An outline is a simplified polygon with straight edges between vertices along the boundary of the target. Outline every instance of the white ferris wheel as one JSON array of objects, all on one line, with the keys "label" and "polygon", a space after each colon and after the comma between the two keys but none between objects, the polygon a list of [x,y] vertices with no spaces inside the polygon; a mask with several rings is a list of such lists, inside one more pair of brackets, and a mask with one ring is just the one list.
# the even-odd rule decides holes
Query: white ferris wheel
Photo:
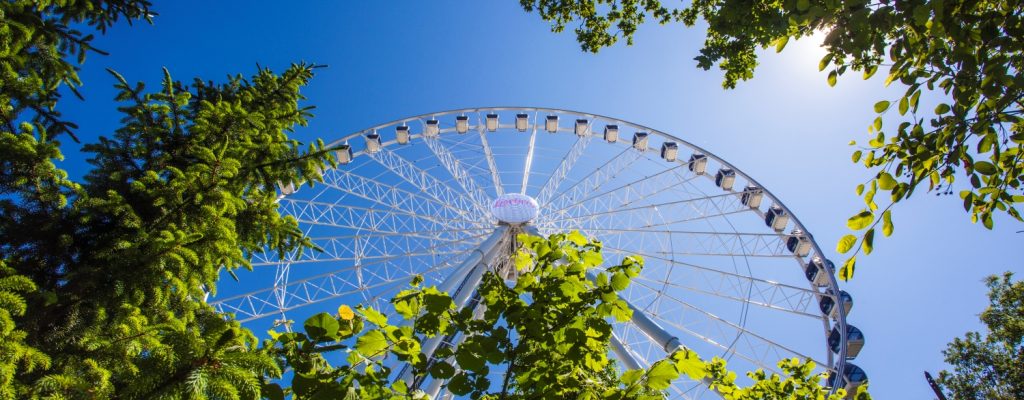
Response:
[{"label": "white ferris wheel", "polygon": [[[683,344],[706,358],[724,357],[733,371],[778,371],[778,360],[796,357],[815,361],[820,371],[830,370],[832,386],[852,388],[867,380],[863,371],[851,363],[865,342],[862,332],[846,321],[853,299],[838,287],[832,265],[806,228],[785,205],[747,174],[713,154],[678,137],[640,125],[604,116],[552,108],[466,108],[400,119],[339,138],[332,145],[347,145],[338,153],[339,167],[324,171],[324,182],[311,188],[281,187],[280,211],[294,217],[323,252],[296,254],[283,261],[270,253],[253,257],[254,273],[241,275],[241,285],[223,288],[211,302],[219,311],[230,312],[256,331],[346,304],[365,304],[388,310],[388,300],[417,274],[451,293],[460,307],[466,304],[484,268],[498,269],[508,258],[516,232],[527,230],[546,234],[576,230],[602,241],[607,266],[631,254],[645,258],[643,273],[621,294],[634,310],[632,321],[615,325],[612,354],[625,368],[646,367]],[[670,398],[719,398],[705,383],[683,378],[669,389]],[[427,382],[422,387],[431,394],[443,394],[444,382]],[[520,216],[491,208],[515,204]],[[431,352],[439,343],[424,343],[424,351]]]}]

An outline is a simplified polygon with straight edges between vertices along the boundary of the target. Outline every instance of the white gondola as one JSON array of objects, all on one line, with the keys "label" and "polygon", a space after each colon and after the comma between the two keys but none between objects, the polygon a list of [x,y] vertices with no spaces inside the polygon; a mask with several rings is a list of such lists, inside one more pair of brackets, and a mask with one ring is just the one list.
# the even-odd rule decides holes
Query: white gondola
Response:
[{"label": "white gondola", "polygon": [[787,249],[795,255],[803,258],[809,254],[811,247],[811,240],[801,229],[794,229],[787,240]]},{"label": "white gondola", "polygon": [[435,119],[430,119],[432,120],[427,120],[425,125],[424,136],[433,138],[439,136],[439,121]]},{"label": "white gondola", "polygon": [[291,182],[286,185],[279,181],[278,183],[278,187],[282,195],[288,195],[297,192],[298,190],[294,183]]},{"label": "white gondola", "polygon": [[559,119],[558,115],[547,115],[545,123],[545,128],[547,132],[553,133],[557,132]]},{"label": "white gondola", "polygon": [[644,132],[636,132],[633,137],[632,146],[636,149],[640,151],[645,151],[648,147],[648,133]]},{"label": "white gondola", "polygon": [[[846,345],[846,357],[848,360],[855,359],[863,347],[865,343],[864,335],[861,330],[852,325],[847,324]],[[830,333],[827,341],[830,348],[833,353],[838,354],[840,350],[840,346],[842,341],[842,336],[837,326],[835,326]]]},{"label": "white gondola", "polygon": [[716,185],[724,190],[732,190],[735,182],[735,172],[731,168],[727,168],[723,167],[716,173],[716,177],[715,181]]},{"label": "white gondola", "polygon": [[837,375],[831,373],[826,383],[831,387],[837,387],[845,389],[847,392],[847,398],[851,400],[854,396],[858,387],[867,382],[867,375],[861,368],[851,363],[846,363],[841,378]]},{"label": "white gondola", "polygon": [[744,190],[741,196],[741,202],[745,205],[751,208],[755,209],[759,207],[763,198],[763,190],[755,185],[748,185]]},{"label": "white gondola", "polygon": [[668,162],[672,162],[676,161],[678,153],[678,145],[674,142],[663,142],[661,149],[661,157]]},{"label": "white gondola", "polygon": [[373,132],[365,135],[366,143],[366,147],[365,152],[370,154],[378,152],[382,146],[379,133]]},{"label": "white gondola", "polygon": [[398,144],[404,145],[409,143],[410,139],[409,127],[405,125],[401,125],[396,127],[396,140]]},{"label": "white gondola", "polygon": [[702,175],[706,172],[707,162],[707,157],[702,154],[696,153],[692,154],[689,160],[688,167],[690,171],[698,175]]},{"label": "white gondola", "polygon": [[[840,290],[838,295],[835,295],[831,289],[827,292],[828,296],[822,296],[819,302],[819,307],[822,313],[828,315],[834,320],[838,319],[841,313],[843,316],[848,315],[852,308],[853,304],[852,296],[845,291]],[[838,301],[839,306],[836,305]]]},{"label": "white gondola", "polygon": [[347,143],[340,146],[338,150],[335,154],[337,159],[340,164],[347,164],[351,162],[353,158],[353,154],[350,144],[349,146]]},{"label": "white gondola", "polygon": [[486,115],[486,129],[491,132],[495,132],[498,128],[499,120],[498,114],[492,113]]},{"label": "white gondola", "polygon": [[461,134],[468,132],[469,126],[468,116],[462,115],[456,117],[456,131]]},{"label": "white gondola", "polygon": [[830,285],[830,275],[834,269],[834,266],[832,262],[819,256],[815,256],[809,262],[804,265],[805,276],[810,283],[816,286],[823,287]]},{"label": "white gondola", "polygon": [[615,143],[618,139],[618,135],[619,133],[617,125],[606,125],[604,129],[603,135],[605,140],[610,143]]},{"label": "white gondola", "polygon": [[528,128],[528,115],[521,113],[516,115],[516,120],[515,125],[517,130],[521,132],[525,132]]},{"label": "white gondola", "polygon": [[765,215],[765,224],[777,232],[782,232],[785,228],[788,222],[788,215],[782,207],[778,205],[773,205]]},{"label": "white gondola", "polygon": [[587,119],[577,119],[575,126],[575,134],[578,136],[585,136],[589,135],[589,124]]}]

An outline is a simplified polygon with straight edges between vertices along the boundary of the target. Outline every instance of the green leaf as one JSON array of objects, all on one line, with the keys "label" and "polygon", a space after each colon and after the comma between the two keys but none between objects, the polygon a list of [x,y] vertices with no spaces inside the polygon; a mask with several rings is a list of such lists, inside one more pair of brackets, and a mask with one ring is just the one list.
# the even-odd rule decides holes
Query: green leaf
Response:
[{"label": "green leaf", "polygon": [[862,151],[858,150],[852,154],[851,158],[854,163],[858,162],[861,158],[862,154]]},{"label": "green leaf", "polygon": [[820,60],[818,68],[819,68],[819,71],[823,71],[831,62],[834,56],[832,53],[828,53]]},{"label": "green leaf", "polygon": [[886,80],[884,81],[884,85],[885,87],[889,86],[892,82],[896,80],[898,76],[896,73],[891,73],[891,74],[887,76]]},{"label": "green leaf", "polygon": [[834,87],[836,85],[837,81],[837,72],[833,70],[829,74],[827,78],[827,81],[830,87]]},{"label": "green leaf", "polygon": [[435,379],[448,379],[452,377],[455,373],[455,369],[452,365],[447,362],[443,361],[438,361],[431,366],[429,370],[430,375]]},{"label": "green leaf", "polygon": [[524,251],[517,251],[516,255],[514,260],[517,271],[523,271],[528,268],[533,266],[533,260],[532,256],[528,253]]},{"label": "green leaf", "polygon": [[904,96],[900,100],[899,105],[899,109],[898,110],[900,115],[905,115],[909,109],[909,103],[908,98]]},{"label": "green leaf", "polygon": [[863,79],[866,80],[870,79],[877,71],[878,67],[877,65],[871,65],[864,68]]},{"label": "green leaf", "polygon": [[629,278],[626,274],[621,272],[617,272],[612,275],[611,280],[611,286],[613,290],[617,291],[621,291],[627,288],[630,282]]},{"label": "green leaf", "polygon": [[707,373],[706,366],[696,353],[688,348],[683,347],[673,353],[671,356],[676,362],[676,367],[678,371],[686,375],[691,379],[697,381],[704,379]]},{"label": "green leaf", "polygon": [[307,319],[304,323],[304,328],[307,334],[315,341],[322,341],[333,340],[337,334],[339,327],[339,323],[334,317],[326,313],[322,312]]},{"label": "green leaf", "polygon": [[865,255],[869,255],[873,250],[873,240],[875,229],[869,229],[865,234],[863,238],[862,246]]},{"label": "green leaf", "polygon": [[621,377],[621,380],[624,385],[628,386],[632,385],[638,381],[644,374],[644,370],[640,369],[636,369],[632,370],[629,370],[623,373]]},{"label": "green leaf", "polygon": [[567,240],[578,246],[583,246],[588,243],[588,239],[577,230],[574,230],[567,235]]},{"label": "green leaf", "polygon": [[946,113],[950,111],[950,107],[948,104],[942,103],[935,107],[935,114],[940,115]]},{"label": "green leaf", "polygon": [[836,250],[840,253],[844,254],[850,251],[857,241],[857,237],[851,234],[847,234],[842,237],[838,242]]},{"label": "green leaf", "polygon": [[604,262],[602,253],[595,251],[586,251],[581,254],[581,259],[585,267],[592,267],[600,265]]},{"label": "green leaf", "polygon": [[863,229],[870,225],[874,218],[872,211],[865,210],[849,218],[847,222],[847,226],[854,231]]},{"label": "green leaf", "polygon": [[366,319],[368,321],[380,327],[387,326],[387,318],[383,314],[371,307],[368,307],[361,310],[360,311]]},{"label": "green leaf", "polygon": [[997,173],[997,167],[991,163],[984,161],[979,161],[974,164],[974,169],[980,173],[987,175],[993,175]]},{"label": "green leaf", "polygon": [[856,255],[846,260],[843,265],[840,269],[839,274],[841,280],[846,281],[852,278],[854,272],[856,261]]},{"label": "green leaf", "polygon": [[882,214],[883,220],[883,225],[882,232],[885,237],[889,237],[892,233],[894,228],[893,224],[891,220],[891,210],[887,210]]},{"label": "green leaf", "polygon": [[897,186],[897,182],[892,175],[887,172],[881,172],[877,179],[879,188],[883,190],[891,190]]},{"label": "green leaf", "polygon": [[674,365],[668,360],[663,359],[651,366],[647,375],[647,383],[650,388],[656,390],[664,390],[670,387],[672,381],[673,381],[679,377],[679,373]]},{"label": "green leaf", "polygon": [[382,332],[378,330],[371,330],[360,336],[357,340],[355,349],[365,357],[370,358],[381,354],[388,346],[387,340]]},{"label": "green leaf", "polygon": [[468,394],[473,391],[473,387],[466,372],[461,372],[456,375],[448,382],[447,389],[451,391],[454,394],[460,396]]},{"label": "green leaf", "polygon": [[462,369],[479,373],[483,372],[485,365],[485,360],[477,354],[467,351],[460,347],[460,348],[455,354],[456,361]]},{"label": "green leaf", "polygon": [[[778,38],[775,42],[776,48],[775,46],[775,50],[778,54],[779,53],[784,49],[788,42],[790,38],[788,35],[787,36],[783,36]],[[797,0],[806,2],[809,0]]]},{"label": "green leaf", "polygon": [[877,113],[881,113],[888,109],[890,105],[889,101],[884,100],[877,102],[874,106],[874,111]]}]

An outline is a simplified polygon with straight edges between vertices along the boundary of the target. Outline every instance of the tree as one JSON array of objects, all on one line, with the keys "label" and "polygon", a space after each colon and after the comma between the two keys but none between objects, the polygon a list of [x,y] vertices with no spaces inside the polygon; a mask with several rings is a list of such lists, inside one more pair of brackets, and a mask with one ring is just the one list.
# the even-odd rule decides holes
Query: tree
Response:
[{"label": "tree", "polygon": [[[471,305],[458,310],[450,297],[433,286],[423,287],[421,278],[414,278],[409,289],[402,291],[390,301],[405,323],[391,324],[387,316],[372,308],[340,307],[336,315],[321,313],[304,322],[304,332],[271,333],[273,339],[266,344],[282,363],[295,368],[290,390],[269,383],[266,393],[275,393],[268,398],[278,399],[291,392],[298,399],[344,398],[421,398],[425,396],[418,386],[426,377],[447,380],[447,389],[455,394],[487,399],[571,398],[590,399],[664,399],[667,387],[682,375],[707,382],[711,388],[732,399],[841,399],[847,394],[841,389],[832,395],[821,383],[825,375],[812,373],[815,363],[792,359],[779,362],[785,377],[757,370],[748,374],[755,384],[740,388],[722,358],[705,361],[684,346],[645,369],[618,371],[607,356],[611,338],[611,320],[626,321],[631,317],[631,309],[616,293],[627,288],[643,267],[643,259],[629,256],[619,264],[602,269],[601,243],[574,232],[546,237],[518,235],[522,247],[513,260],[518,278],[510,285],[496,272],[486,271],[478,293],[483,313],[478,319]],[[431,361],[421,348],[421,340],[439,335],[455,339],[455,347],[441,347]],[[414,373],[412,382],[386,380],[396,369],[410,367]],[[325,354],[346,349],[348,357],[337,366],[330,365]],[[862,400],[871,399],[863,389],[853,397]],[[492,370],[501,371],[502,379],[491,381]],[[601,271],[591,278],[590,270]]]},{"label": "tree", "polygon": [[220,272],[249,267],[248,254],[268,248],[286,252],[312,248],[293,220],[276,211],[277,185],[314,181],[334,160],[321,142],[306,146],[288,138],[287,132],[306,123],[310,108],[300,106],[300,89],[312,76],[314,65],[296,64],[279,75],[262,67],[248,80],[238,75],[221,84],[197,80],[188,85],[173,80],[167,70],[158,91],[150,91],[115,74],[123,126],[112,135],[84,148],[93,154],[93,170],[82,182],[72,182],[60,167],[59,134],[73,136],[74,123],[60,120],[58,88],[78,85],[73,57],[82,63],[92,38],[68,26],[89,26],[101,31],[118,20],[148,19],[152,14],[147,1],[95,1],[45,2],[16,1],[0,3],[1,74],[0,145],[0,246],[0,336],[0,395],[7,398],[176,398],[184,397],[257,398],[261,381],[281,374],[272,357],[257,351],[255,337],[236,322],[226,320],[201,299],[215,291]]},{"label": "tree", "polygon": [[995,400],[1024,398],[1024,282],[1012,280],[1012,273],[1008,272],[1001,277],[991,276],[986,279],[989,293],[990,306],[980,314],[980,319],[986,326],[988,333],[969,332],[962,338],[955,338],[943,352],[946,362],[953,367],[953,371],[942,371],[937,382],[951,398],[965,400],[982,399]]},{"label": "tree", "polygon": [[[842,279],[852,278],[858,253],[871,254],[877,225],[886,237],[894,231],[891,208],[921,190],[950,196],[956,189],[973,221],[992,229],[995,214],[1003,213],[1024,222],[1016,205],[1024,201],[1024,126],[1020,121],[1024,108],[1024,78],[1019,74],[1024,66],[1024,4],[1011,0],[917,0],[913,1],[823,0],[745,1],[729,0],[695,0],[685,7],[675,8],[656,0],[520,0],[526,12],[535,11],[559,33],[570,23],[579,22],[575,32],[583,50],[596,52],[623,37],[631,44],[634,32],[649,16],[662,24],[677,22],[693,27],[700,19],[708,25],[704,46],[695,60],[705,71],[716,65],[724,72],[723,87],[732,88],[741,80],[751,79],[757,64],[756,49],[772,47],[781,52],[790,39],[798,39],[820,31],[826,32],[823,46],[828,50],[818,69],[829,70],[828,85],[836,85],[838,77],[851,70],[862,71],[865,79],[872,77],[880,67],[889,67],[885,85],[898,81],[907,87],[902,97],[878,101],[873,107],[878,116],[869,126],[872,138],[853,152],[852,159],[875,172],[875,176],[856,188],[866,207],[848,220],[848,228],[857,233],[844,236],[837,245],[838,252],[851,254],[839,272]],[[919,110],[919,99],[925,90],[945,99],[933,110]],[[904,118],[894,129],[883,126],[883,117]],[[890,195],[881,209],[874,196],[880,191]],[[958,177],[967,184],[953,186]]]}]

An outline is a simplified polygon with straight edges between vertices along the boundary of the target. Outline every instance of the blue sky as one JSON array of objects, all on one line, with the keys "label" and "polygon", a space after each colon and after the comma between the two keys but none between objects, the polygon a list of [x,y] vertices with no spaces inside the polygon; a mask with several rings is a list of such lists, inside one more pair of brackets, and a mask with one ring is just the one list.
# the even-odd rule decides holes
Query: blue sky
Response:
[{"label": "blue sky", "polygon": [[[465,107],[524,106],[562,108],[612,116],[669,132],[709,150],[752,175],[786,203],[813,232],[822,247],[830,250],[845,231],[845,219],[863,206],[852,189],[868,177],[867,170],[850,162],[850,139],[866,141],[874,101],[895,98],[902,88],[882,88],[881,78],[866,82],[851,74],[830,89],[816,67],[822,52],[809,40],[793,43],[780,55],[764,51],[755,79],[729,91],[721,89],[721,73],[697,69],[693,60],[702,42],[703,30],[672,26],[643,25],[637,34],[635,46],[617,45],[596,55],[581,53],[572,33],[553,34],[537,16],[524,13],[515,1],[358,2],[185,1],[157,2],[154,25],[118,26],[94,43],[111,56],[91,55],[81,72],[86,103],[69,97],[63,105],[66,115],[81,126],[78,135],[85,143],[112,132],[119,118],[112,103],[114,80],[103,69],[114,68],[131,81],[159,82],[162,67],[167,67],[175,78],[187,81],[196,76],[216,80],[230,74],[251,74],[257,63],[280,70],[297,61],[325,64],[304,93],[317,108],[310,126],[295,132],[298,139],[333,138],[405,116]],[[855,280],[844,285],[856,302],[849,319],[866,333],[867,344],[856,362],[869,373],[873,392],[880,398],[931,398],[921,372],[943,370],[941,351],[953,337],[981,328],[976,316],[987,303],[982,279],[989,274],[1022,269],[1010,250],[1024,238],[1023,227],[1002,217],[993,232],[970,223],[956,196],[937,197],[923,192],[894,211],[895,237],[877,241],[875,254],[860,260]],[[73,176],[82,176],[85,157],[75,143],[65,143],[66,167]]]}]

